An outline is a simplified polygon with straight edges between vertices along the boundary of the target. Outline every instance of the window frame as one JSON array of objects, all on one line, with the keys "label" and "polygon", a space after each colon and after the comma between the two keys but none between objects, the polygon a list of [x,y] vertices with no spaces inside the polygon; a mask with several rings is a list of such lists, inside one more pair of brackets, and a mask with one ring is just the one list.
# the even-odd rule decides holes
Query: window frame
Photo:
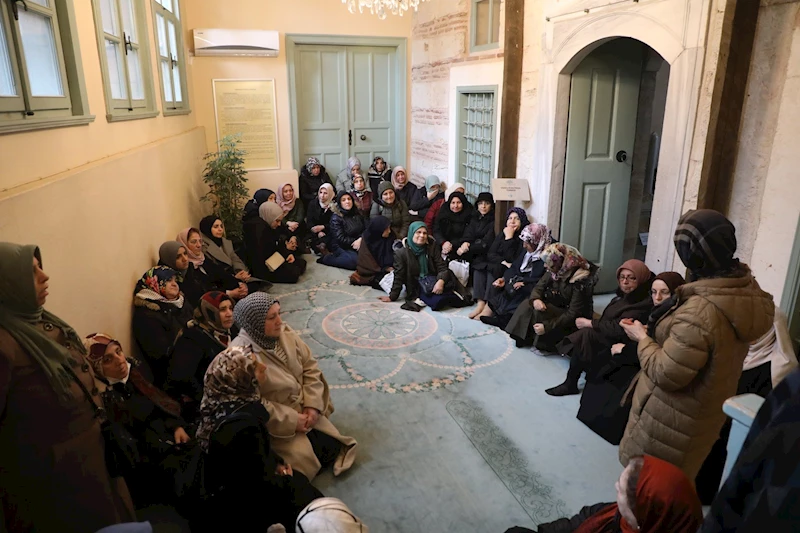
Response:
[{"label": "window frame", "polygon": [[496,178],[497,147],[498,95],[499,91],[497,85],[488,85],[484,86],[457,86],[457,127],[456,150],[456,179],[465,179],[466,188],[465,195],[474,202],[477,198],[477,194],[473,195],[469,189],[470,183],[466,181],[465,173],[460,170],[465,166],[464,157],[466,134],[465,127],[467,106],[463,102],[473,94],[492,94],[492,115],[490,149],[489,178],[485,190],[491,191],[492,179]]},{"label": "window frame", "polygon": [[[151,0],[151,4],[153,20],[153,30],[155,42],[155,61],[159,79],[159,91],[161,95],[162,107],[162,115],[167,116],[185,115],[191,113],[191,109],[189,100],[186,61],[186,53],[184,44],[183,25],[180,17],[184,12],[179,0],[170,0],[176,8],[178,14],[165,8],[158,0]],[[175,58],[170,58],[173,68],[177,66],[181,79],[179,84],[182,98],[180,105],[176,105],[174,100],[168,102],[164,87],[165,80],[162,66],[163,56],[161,56],[160,40],[158,21],[159,16],[164,17],[165,37],[165,46],[168,52],[172,52],[170,48],[168,22],[172,22],[175,26],[176,42]],[[174,80],[170,74],[170,85],[174,91],[175,86]]]},{"label": "window frame", "polygon": [[[71,0],[49,0],[50,8],[32,2],[28,2],[28,10],[51,18],[63,96],[33,96],[30,91],[24,52],[19,46],[21,35],[18,23],[13,17],[8,2],[0,2],[0,22],[4,27],[16,90],[20,96],[3,98],[18,99],[16,105],[0,106],[0,135],[20,132],[89,124],[96,118],[89,113],[88,97],[83,72],[75,12]],[[24,5],[18,5],[19,10],[25,10]]]},{"label": "window frame", "polygon": [[[497,49],[500,47],[500,24],[501,20],[497,20],[498,37],[498,41],[480,45],[476,44],[478,23],[477,10],[477,4],[483,0],[471,0],[470,23],[470,53],[479,52]],[[489,19],[487,22],[489,29],[488,35],[491,41],[492,31],[494,23],[494,2],[501,4],[500,17],[502,17],[502,0],[488,0],[490,4],[489,7]]]},{"label": "window frame", "polygon": [[105,47],[107,35],[122,44],[123,50],[127,50],[124,37],[121,0],[111,0],[117,11],[115,15],[122,32],[123,38],[106,33],[103,24],[102,0],[92,0],[99,58],[103,83],[106,106],[106,119],[111,122],[151,118],[160,115],[155,102],[148,24],[148,20],[145,3],[135,0],[131,0],[131,4],[134,11],[135,23],[137,35],[137,43],[133,46],[139,53],[139,60],[142,78],[144,98],[140,100],[133,99],[127,55],[122,58],[122,62],[127,94],[127,98],[121,99],[113,98],[110,73]]}]

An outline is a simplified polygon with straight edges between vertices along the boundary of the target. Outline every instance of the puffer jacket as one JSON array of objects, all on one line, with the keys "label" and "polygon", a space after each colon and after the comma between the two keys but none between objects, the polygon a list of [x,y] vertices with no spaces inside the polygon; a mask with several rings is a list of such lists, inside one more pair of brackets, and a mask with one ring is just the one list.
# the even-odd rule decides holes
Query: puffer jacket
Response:
[{"label": "puffer jacket", "polygon": [[742,276],[699,280],[679,287],[674,294],[675,304],[655,325],[655,340],[647,336],[638,343],[638,355],[642,370],[635,385],[630,416],[619,450],[621,464],[627,464],[631,457],[648,454],[667,461],[681,468],[689,479],[694,479],[719,435],[726,418],[722,410],[724,401],[735,394],[749,344],[764,335],[772,326],[774,311],[773,297],[761,289],[746,266],[742,265]]},{"label": "puffer jacket", "polygon": [[365,220],[358,212],[356,208],[352,208],[349,212],[345,213],[336,208],[330,222],[330,228],[332,239],[332,244],[345,250],[352,250],[352,244],[363,234],[365,227]]}]

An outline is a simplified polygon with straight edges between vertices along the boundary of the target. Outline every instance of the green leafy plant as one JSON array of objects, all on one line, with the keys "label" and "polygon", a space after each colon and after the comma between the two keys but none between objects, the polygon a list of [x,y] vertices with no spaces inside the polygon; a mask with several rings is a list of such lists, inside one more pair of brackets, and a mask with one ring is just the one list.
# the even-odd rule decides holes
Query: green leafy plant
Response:
[{"label": "green leafy plant", "polygon": [[203,181],[208,185],[210,190],[202,197],[203,201],[212,202],[214,214],[222,220],[225,226],[227,237],[233,241],[242,241],[242,224],[241,219],[242,209],[249,197],[244,159],[247,152],[237,147],[242,139],[237,135],[230,135],[219,141],[219,152],[205,154],[206,165],[203,175]]}]

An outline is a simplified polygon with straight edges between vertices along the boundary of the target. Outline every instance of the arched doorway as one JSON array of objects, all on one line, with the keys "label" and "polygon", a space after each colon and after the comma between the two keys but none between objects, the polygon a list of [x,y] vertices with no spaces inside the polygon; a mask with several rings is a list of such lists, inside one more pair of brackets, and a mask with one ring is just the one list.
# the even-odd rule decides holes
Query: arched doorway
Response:
[{"label": "arched doorway", "polygon": [[567,127],[564,136],[565,148],[563,184],[561,202],[560,240],[579,248],[587,258],[602,267],[596,292],[610,292],[616,289],[615,268],[629,257],[645,259],[656,176],[661,133],[663,125],[670,65],[654,50],[640,41],[629,38],[615,38],[583,51],[582,57],[572,71],[569,90]]}]

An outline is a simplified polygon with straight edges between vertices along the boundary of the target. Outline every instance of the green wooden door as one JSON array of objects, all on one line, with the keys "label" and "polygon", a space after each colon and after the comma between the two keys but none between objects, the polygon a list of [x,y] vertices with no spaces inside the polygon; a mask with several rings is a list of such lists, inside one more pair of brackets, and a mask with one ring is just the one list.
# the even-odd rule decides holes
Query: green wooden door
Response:
[{"label": "green wooden door", "polygon": [[393,116],[395,108],[394,101],[395,82],[393,78],[395,70],[395,48],[377,47],[348,47],[350,128],[352,129],[352,142],[349,153],[358,157],[367,169],[375,156],[381,156],[393,165],[405,163],[394,161],[392,147],[396,144],[393,125],[397,122]]},{"label": "green wooden door", "polygon": [[617,40],[602,46],[585,58],[572,74],[561,228],[561,241],[579,248],[585,257],[601,267],[599,281],[594,292],[612,292],[616,287],[616,269],[623,261],[623,242],[625,234],[632,161],[642,63],[642,47],[628,40]]}]

